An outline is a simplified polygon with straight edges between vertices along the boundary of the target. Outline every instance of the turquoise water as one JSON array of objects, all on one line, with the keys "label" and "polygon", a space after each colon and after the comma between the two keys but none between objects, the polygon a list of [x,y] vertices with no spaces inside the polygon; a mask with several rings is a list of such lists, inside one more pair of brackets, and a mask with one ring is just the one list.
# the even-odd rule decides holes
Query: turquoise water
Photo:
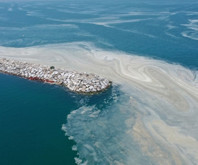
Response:
[{"label": "turquoise water", "polygon": [[[83,163],[92,164],[115,164],[120,162],[124,164],[136,165],[151,164],[159,164],[143,152],[134,137],[131,138],[128,133],[130,127],[134,127],[139,114],[152,117],[153,113],[150,109],[154,110],[165,122],[172,126],[181,126],[184,132],[188,130],[189,135],[198,140],[197,131],[196,118],[191,121],[190,117],[182,114],[178,120],[174,112],[172,118],[168,115],[172,113],[172,106],[167,106],[165,101],[161,105],[154,106],[159,98],[151,97],[135,87],[132,90],[131,96],[136,100],[137,104],[132,106],[129,100],[130,96],[122,91],[119,86],[114,86],[104,93],[96,96],[83,96],[72,93],[61,87],[34,82],[8,75],[0,74],[0,164],[4,165],[57,164],[79,164]],[[110,51],[118,51],[161,60],[172,63],[176,63],[195,70],[198,68],[198,1],[169,1],[163,2],[142,0],[138,1],[134,0],[130,1],[84,1],[76,0],[78,1],[38,2],[0,2],[0,53],[6,48],[12,47],[25,49],[29,47],[38,46],[44,46],[48,44],[66,44],[79,42],[92,43],[98,48]],[[172,153],[161,145],[160,148],[171,158]],[[85,45],[81,45],[84,49],[88,49]],[[150,152],[155,151],[151,146]],[[129,126],[125,124],[130,120]],[[148,104],[147,101],[154,104]],[[172,164],[178,164],[173,161]],[[162,107],[162,111],[158,109]],[[196,105],[193,110],[196,110]]]}]

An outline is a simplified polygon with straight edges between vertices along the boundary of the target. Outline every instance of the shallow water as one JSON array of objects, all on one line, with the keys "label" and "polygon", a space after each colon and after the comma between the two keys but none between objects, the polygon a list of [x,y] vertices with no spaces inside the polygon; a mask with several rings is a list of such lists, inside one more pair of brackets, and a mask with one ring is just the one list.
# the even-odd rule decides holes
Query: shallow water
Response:
[{"label": "shallow water", "polygon": [[[36,83],[10,76],[1,75],[1,124],[2,139],[0,152],[4,154],[4,158],[0,160],[4,164],[13,164],[11,157],[20,164],[52,164],[56,162],[64,164],[71,164],[75,162],[79,164],[130,164],[154,164],[158,165],[177,164],[196,164],[198,160],[198,129],[198,93],[197,22],[198,16],[197,12],[198,5],[196,1],[155,2],[137,1],[112,2],[69,1],[65,2],[1,3],[0,12],[0,57],[13,58],[42,64],[53,65],[71,70],[92,72],[105,77],[113,81],[113,87],[104,93],[96,96],[79,96],[59,87]],[[17,127],[9,126],[11,120]],[[12,139],[16,139],[17,147]],[[20,131],[20,136],[15,132]],[[22,160],[21,155],[25,154]]]}]

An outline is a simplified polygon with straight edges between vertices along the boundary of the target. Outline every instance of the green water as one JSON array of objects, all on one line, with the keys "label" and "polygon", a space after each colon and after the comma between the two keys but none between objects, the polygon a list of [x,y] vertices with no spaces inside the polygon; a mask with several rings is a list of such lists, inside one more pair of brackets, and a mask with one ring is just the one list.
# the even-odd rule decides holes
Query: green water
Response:
[{"label": "green water", "polygon": [[77,154],[70,149],[74,143],[66,138],[63,131],[61,129],[62,125],[66,120],[66,116],[73,109],[77,108],[79,106],[75,102],[75,95],[70,94],[63,89],[63,88],[51,85],[34,82],[11,76],[0,74],[0,124],[0,165],[36,165],[41,164],[54,165],[56,164],[61,165],[74,164],[74,157]]}]

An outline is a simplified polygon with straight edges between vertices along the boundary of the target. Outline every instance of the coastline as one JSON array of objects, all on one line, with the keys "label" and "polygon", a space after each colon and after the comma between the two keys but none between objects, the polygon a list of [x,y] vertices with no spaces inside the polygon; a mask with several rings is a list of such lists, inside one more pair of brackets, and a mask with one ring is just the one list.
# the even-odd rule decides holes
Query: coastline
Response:
[{"label": "coastline", "polygon": [[81,73],[73,71],[67,71],[63,69],[58,69],[53,66],[49,67],[49,66],[42,65],[29,63],[25,62],[21,62],[14,60],[9,60],[4,58],[0,59],[0,72],[7,74],[18,76],[26,79],[40,81],[46,83],[60,85],[66,87],[71,91],[78,93],[85,94],[93,94],[101,92],[107,89],[111,86],[112,82],[104,78],[103,78],[91,73],[90,74],[86,73]]},{"label": "coastline", "polygon": [[[190,158],[191,157],[195,160],[198,160],[198,152],[195,152],[198,145],[197,137],[194,133],[193,123],[189,123],[189,121],[196,122],[197,111],[195,110],[198,106],[198,81],[197,77],[198,73],[177,64],[172,64],[162,61],[140,56],[131,55],[121,52],[103,50],[96,47],[89,43],[80,43],[58,44],[24,48],[16,48],[0,47],[0,57],[12,59],[20,61],[25,61],[36,64],[40,64],[50,66],[54,65],[59,68],[63,68],[70,71],[75,70],[79,72],[92,72],[100,76],[103,76],[114,83],[120,85],[120,90],[129,97],[129,102],[124,101],[115,104],[120,112],[129,114],[129,118],[126,122],[129,139],[127,140],[135,140],[144,154],[148,156],[158,163],[163,162],[167,164],[174,162],[178,163],[183,160],[188,164],[192,162]],[[180,147],[185,148],[186,150],[185,154],[180,151]],[[135,122],[135,126],[131,127],[130,120]],[[134,113],[138,117],[133,119],[133,115],[129,113]],[[158,153],[162,156],[159,157],[154,153]],[[180,118],[179,124],[175,123]],[[149,152],[152,147],[153,153]],[[127,148],[132,151],[133,151],[133,148]],[[190,157],[186,156],[187,152],[190,156]],[[168,157],[169,154],[174,156]],[[125,147],[130,147],[123,144]]]},{"label": "coastline", "polygon": [[158,2],[153,0],[149,1],[97,1],[85,0],[68,1],[18,0],[0,0],[6,2],[0,2],[0,119],[0,165],[41,165],[104,165],[196,165],[198,161],[198,29],[198,1],[192,0]]},{"label": "coastline", "polygon": [[198,99],[198,81],[197,77],[198,73],[182,66],[177,64],[171,64],[164,61],[157,60],[146,57],[143,57],[132,54],[130,55],[123,52],[112,51],[108,51],[95,47],[92,43],[80,42],[74,42],[76,43],[58,44],[54,44],[39,46],[23,48],[4,47],[0,46],[0,58],[12,59],[19,61],[25,61],[36,65],[51,66],[55,66],[70,72],[75,71],[79,72],[94,73],[99,76],[107,78],[109,81],[121,86],[124,92],[130,93],[131,86],[157,96],[161,96],[178,109],[184,111],[188,111],[189,107],[187,102],[182,93],[176,92],[177,90],[186,91],[195,98]]}]

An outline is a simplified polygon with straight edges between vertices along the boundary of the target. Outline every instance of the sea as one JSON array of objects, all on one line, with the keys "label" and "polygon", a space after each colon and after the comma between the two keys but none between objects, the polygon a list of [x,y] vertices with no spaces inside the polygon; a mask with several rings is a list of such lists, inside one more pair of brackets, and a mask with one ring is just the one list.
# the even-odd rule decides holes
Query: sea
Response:
[{"label": "sea", "polygon": [[[197,101],[198,77],[198,0],[91,0],[23,1],[14,1],[0,1],[0,57],[7,57],[24,56],[24,59],[34,59],[34,52],[38,56],[44,54],[42,58],[50,61],[48,54],[55,52],[55,56],[67,52],[67,57],[75,58],[81,53],[94,55],[99,60],[105,54],[111,75],[117,78],[113,73],[117,74],[119,70],[120,81],[104,92],[96,95],[83,95],[74,93],[63,87],[23,79],[15,76],[0,73],[0,165],[122,165],[192,165],[198,165],[198,105]],[[134,85],[127,91],[122,83],[125,75],[134,78]],[[133,77],[133,73],[125,74],[124,69],[137,66],[139,75]],[[112,64],[110,57],[123,59]],[[96,68],[87,70],[93,72],[98,69],[96,64]],[[129,58],[136,59],[130,62]],[[75,64],[81,66],[80,62]],[[114,69],[119,65],[118,69]]]}]

